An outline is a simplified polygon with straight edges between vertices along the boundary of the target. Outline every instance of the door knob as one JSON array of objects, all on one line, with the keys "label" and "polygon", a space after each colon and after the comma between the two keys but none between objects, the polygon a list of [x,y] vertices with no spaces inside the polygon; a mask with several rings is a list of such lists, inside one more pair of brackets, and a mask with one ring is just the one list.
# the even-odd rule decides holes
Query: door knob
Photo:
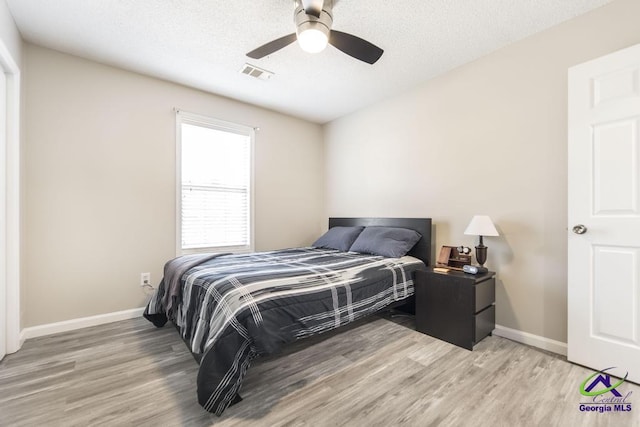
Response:
[{"label": "door knob", "polygon": [[581,224],[580,224],[573,226],[572,231],[576,234],[585,234],[587,231],[587,227]]}]

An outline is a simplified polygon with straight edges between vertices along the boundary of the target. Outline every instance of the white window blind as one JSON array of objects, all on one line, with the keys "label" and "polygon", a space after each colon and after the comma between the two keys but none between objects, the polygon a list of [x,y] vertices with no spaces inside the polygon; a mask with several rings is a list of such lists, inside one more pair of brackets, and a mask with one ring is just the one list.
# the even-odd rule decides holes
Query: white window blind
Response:
[{"label": "white window blind", "polygon": [[178,132],[180,147],[180,246],[183,251],[210,249],[222,249],[251,250],[253,246],[251,239],[252,231],[251,217],[252,147],[253,129],[179,112],[178,117]]}]

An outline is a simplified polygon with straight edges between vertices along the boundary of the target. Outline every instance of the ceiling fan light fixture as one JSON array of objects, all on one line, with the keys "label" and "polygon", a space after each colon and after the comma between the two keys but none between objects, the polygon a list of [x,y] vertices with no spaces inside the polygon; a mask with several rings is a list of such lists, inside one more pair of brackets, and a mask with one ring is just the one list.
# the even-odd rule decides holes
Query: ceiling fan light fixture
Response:
[{"label": "ceiling fan light fixture", "polygon": [[384,50],[369,42],[354,35],[332,29],[333,17],[332,12],[333,0],[294,0],[294,21],[296,28],[296,32],[271,41],[247,53],[248,58],[260,59],[294,43],[297,39],[302,49],[308,52],[315,53],[322,51],[328,43],[345,54],[366,63],[373,64],[384,54]]},{"label": "ceiling fan light fixture", "polygon": [[331,1],[325,1],[319,17],[307,14],[303,8],[302,3],[298,2],[294,15],[294,20],[296,27],[297,40],[301,48],[305,51],[311,53],[318,53],[325,49],[328,43],[330,33],[333,20],[331,13]]},{"label": "ceiling fan light fixture", "polygon": [[305,51],[309,53],[316,53],[320,52],[325,49],[328,43],[328,37],[325,33],[318,29],[312,28],[308,28],[304,30],[299,32],[297,38],[299,44],[301,48]]}]

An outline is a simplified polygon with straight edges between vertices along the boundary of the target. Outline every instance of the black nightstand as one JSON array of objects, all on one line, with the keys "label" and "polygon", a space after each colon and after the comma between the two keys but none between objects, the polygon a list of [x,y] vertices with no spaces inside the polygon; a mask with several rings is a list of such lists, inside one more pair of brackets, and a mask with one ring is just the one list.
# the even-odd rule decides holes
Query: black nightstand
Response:
[{"label": "black nightstand", "polygon": [[415,285],[416,305],[415,314],[417,331],[424,333],[467,349],[472,350],[474,345],[492,332],[495,327],[495,272],[490,272],[483,274],[473,275],[451,270],[446,273],[435,272],[430,268],[426,271],[417,271]]}]

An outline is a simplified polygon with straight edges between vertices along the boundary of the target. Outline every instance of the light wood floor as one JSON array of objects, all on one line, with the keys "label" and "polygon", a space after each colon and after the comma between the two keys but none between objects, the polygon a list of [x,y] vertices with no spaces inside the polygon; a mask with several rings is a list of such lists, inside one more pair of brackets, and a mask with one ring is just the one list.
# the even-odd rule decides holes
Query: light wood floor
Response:
[{"label": "light wood floor", "polygon": [[279,356],[257,360],[249,370],[241,392],[244,401],[228,409],[220,418],[207,413],[196,403],[195,388],[197,366],[173,327],[157,329],[143,319],[130,320],[27,341],[22,350],[0,361],[0,426],[86,426],[90,425],[139,426],[342,426],[640,426],[640,387],[625,382],[619,391],[634,392],[630,400],[634,406],[630,413],[581,413],[577,407],[585,398],[578,393],[579,384],[593,371],[566,362],[564,358],[493,336],[484,340],[471,352],[416,332],[411,318],[374,318],[356,323],[348,329],[296,343]]}]

